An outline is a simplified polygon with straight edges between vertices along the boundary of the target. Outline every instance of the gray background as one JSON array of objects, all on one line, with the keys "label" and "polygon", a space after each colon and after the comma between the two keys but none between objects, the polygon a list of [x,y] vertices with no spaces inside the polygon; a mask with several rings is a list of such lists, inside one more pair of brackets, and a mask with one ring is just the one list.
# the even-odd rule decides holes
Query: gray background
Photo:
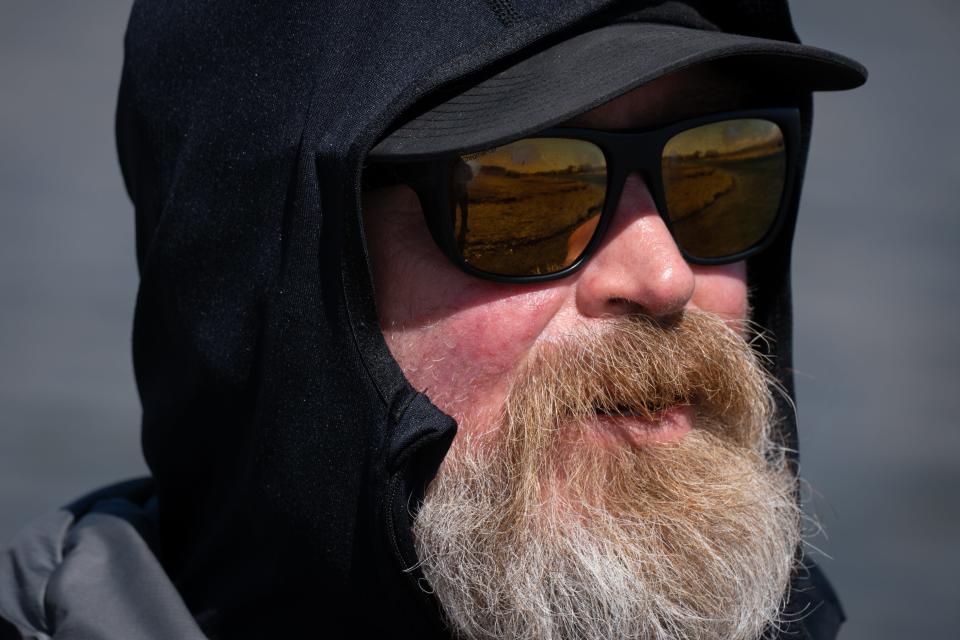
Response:
[{"label": "gray background", "polygon": [[[960,199],[960,40],[960,4],[949,0],[805,0],[793,4],[797,27],[807,42],[840,50],[864,62],[872,72],[870,84],[854,93],[819,96],[812,158],[799,227],[796,263],[796,361],[808,505],[830,534],[811,541],[827,555],[819,558],[840,591],[850,618],[844,639],[955,638],[959,626],[960,512],[955,492],[960,485],[960,436],[955,423],[960,410],[958,317],[956,202]],[[98,485],[146,471],[139,450],[138,405],[130,357],[130,330],[136,283],[131,209],[122,187],[113,146],[112,117],[121,60],[121,42],[129,1],[48,2],[3,0],[0,13],[0,541],[8,539],[24,521]]]}]

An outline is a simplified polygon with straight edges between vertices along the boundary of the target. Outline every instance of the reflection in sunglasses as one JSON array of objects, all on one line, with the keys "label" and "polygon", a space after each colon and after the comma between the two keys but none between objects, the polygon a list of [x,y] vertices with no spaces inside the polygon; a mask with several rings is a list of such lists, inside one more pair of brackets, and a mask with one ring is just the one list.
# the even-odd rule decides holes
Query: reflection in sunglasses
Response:
[{"label": "reflection in sunglasses", "polygon": [[461,163],[470,169],[454,169],[454,231],[465,262],[485,271],[507,275],[534,275],[559,271],[575,261],[591,239],[602,209],[606,187],[606,168],[602,152],[592,143],[577,140],[544,138],[523,140],[491,151],[465,157]]},{"label": "reflection in sunglasses", "polygon": [[726,256],[744,251],[762,240],[773,224],[778,210],[785,179],[786,167],[785,147],[782,133],[777,125],[769,121],[752,119],[721,122],[696,128],[676,135],[663,149],[663,183],[669,218],[676,241],[689,254],[699,258]]},{"label": "reflection in sunglasses", "polygon": [[[457,246],[464,261],[476,269],[497,275],[526,276],[555,273],[569,267],[581,256],[597,229],[605,202],[607,183],[606,159],[599,146],[586,140],[548,137],[523,139],[494,149],[457,158],[451,172],[449,211]],[[745,252],[763,240],[776,220],[786,176],[786,154],[784,136],[778,125],[766,119],[744,118],[716,122],[683,131],[666,142],[661,155],[662,186],[669,223],[676,242],[688,257],[703,259],[723,258]]]}]

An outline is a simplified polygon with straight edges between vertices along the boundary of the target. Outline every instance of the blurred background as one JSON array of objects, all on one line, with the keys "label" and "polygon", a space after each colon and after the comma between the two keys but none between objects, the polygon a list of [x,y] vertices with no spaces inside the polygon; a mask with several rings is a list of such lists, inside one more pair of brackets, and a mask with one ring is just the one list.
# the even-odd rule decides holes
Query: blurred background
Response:
[{"label": "blurred background", "polygon": [[[867,86],[852,93],[819,95],[813,147],[800,220],[795,261],[796,351],[803,473],[809,484],[807,506],[827,532],[812,541],[822,552],[818,559],[836,585],[849,615],[843,639],[954,638],[960,625],[960,464],[960,338],[958,266],[960,179],[960,40],[960,4],[947,0],[804,0],[793,7],[797,29],[806,42],[838,50],[864,62],[872,74]],[[0,2],[0,545],[25,522],[101,484],[147,472],[139,449],[139,410],[130,357],[131,320],[137,284],[131,207],[124,192],[113,145],[113,114],[129,0],[88,0],[82,3]]]},{"label": "blurred background", "polygon": [[794,259],[796,355],[802,470],[811,487],[807,510],[818,515],[828,535],[813,542],[832,558],[820,560],[840,592],[850,620],[843,638],[956,638],[960,632],[960,430],[960,209],[960,39],[960,3],[943,0],[803,0],[792,3],[798,32],[810,44],[836,48],[862,61],[872,74],[865,88],[846,94],[821,94],[817,101],[813,143]]}]

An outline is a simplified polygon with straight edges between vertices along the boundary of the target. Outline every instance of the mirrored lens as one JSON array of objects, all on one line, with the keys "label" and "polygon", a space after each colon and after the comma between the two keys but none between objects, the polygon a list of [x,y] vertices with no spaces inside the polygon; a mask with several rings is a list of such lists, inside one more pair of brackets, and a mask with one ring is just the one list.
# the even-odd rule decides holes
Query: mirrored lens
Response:
[{"label": "mirrored lens", "polygon": [[735,119],[701,126],[677,134],[665,146],[662,157],[663,184],[668,216],[678,245],[692,257],[707,259],[728,257],[745,251],[762,241],[776,221],[785,182],[786,168],[786,153],[783,133],[777,124],[763,119]]},{"label": "mirrored lens", "polygon": [[505,276],[528,276],[555,273],[571,265],[578,259],[593,236],[602,210],[606,188],[606,164],[602,151],[592,143],[575,139],[529,138],[480,153],[458,157],[452,170],[451,207],[455,240],[463,259],[470,265],[482,271]]}]

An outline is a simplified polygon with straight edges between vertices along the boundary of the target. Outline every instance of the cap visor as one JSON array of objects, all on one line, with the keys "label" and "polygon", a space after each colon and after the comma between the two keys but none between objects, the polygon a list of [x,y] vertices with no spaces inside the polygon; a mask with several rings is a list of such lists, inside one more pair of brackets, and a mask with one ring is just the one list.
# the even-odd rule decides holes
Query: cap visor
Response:
[{"label": "cap visor", "polygon": [[456,152],[470,152],[494,146],[565,121],[663,75],[703,62],[736,57],[761,59],[765,68],[776,68],[778,83],[785,81],[809,90],[838,90],[854,88],[866,82],[866,69],[856,61],[836,53],[814,47],[781,41],[653,23],[627,23],[610,25],[567,39],[467,88],[455,96],[402,124],[374,147],[369,156],[374,160],[400,160],[423,159]]}]

